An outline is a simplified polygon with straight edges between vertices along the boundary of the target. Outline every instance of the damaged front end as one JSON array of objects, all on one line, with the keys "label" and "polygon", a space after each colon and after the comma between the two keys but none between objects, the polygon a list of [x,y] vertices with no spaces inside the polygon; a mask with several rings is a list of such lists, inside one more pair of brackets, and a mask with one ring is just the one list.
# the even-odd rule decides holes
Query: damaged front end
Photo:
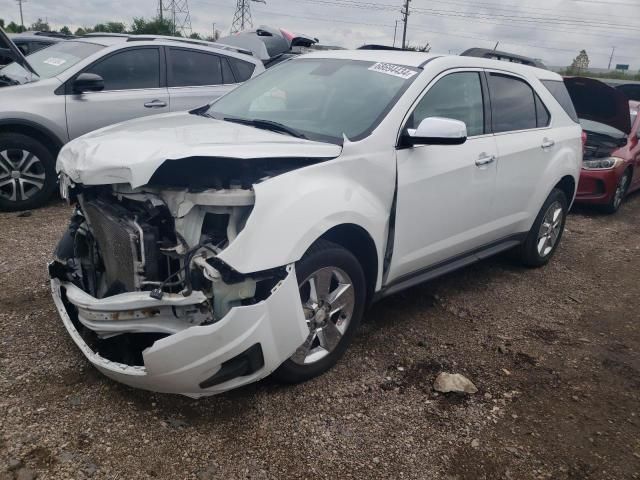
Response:
[{"label": "damaged front end", "polygon": [[228,180],[212,188],[185,188],[176,177],[171,188],[156,186],[154,180],[144,187],[132,188],[125,184],[86,186],[77,185],[61,174],[62,193],[76,203],[76,210],[49,266],[54,300],[65,325],[76,343],[91,362],[106,375],[131,386],[164,392],[179,393],[195,397],[222,392],[267,376],[294,352],[309,334],[303,314],[293,265],[247,274],[239,273],[219,259],[219,255],[241,232],[254,206],[255,198],[250,182]]}]

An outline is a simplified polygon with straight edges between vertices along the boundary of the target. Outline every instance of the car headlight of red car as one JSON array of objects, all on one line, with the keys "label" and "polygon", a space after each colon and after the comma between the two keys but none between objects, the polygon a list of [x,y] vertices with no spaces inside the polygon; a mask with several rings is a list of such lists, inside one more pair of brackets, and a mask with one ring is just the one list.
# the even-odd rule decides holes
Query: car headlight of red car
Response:
[{"label": "car headlight of red car", "polygon": [[624,161],[618,157],[606,157],[604,158],[592,159],[583,161],[583,168],[589,170],[597,170],[612,169],[620,165]]}]

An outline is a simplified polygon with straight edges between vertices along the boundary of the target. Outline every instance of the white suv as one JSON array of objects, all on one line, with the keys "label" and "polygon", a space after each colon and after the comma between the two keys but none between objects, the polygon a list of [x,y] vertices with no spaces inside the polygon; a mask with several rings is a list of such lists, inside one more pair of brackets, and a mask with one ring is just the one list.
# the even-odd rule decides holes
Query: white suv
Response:
[{"label": "white suv", "polygon": [[581,128],[566,111],[573,108],[560,76],[547,70],[484,59],[416,53],[362,50],[313,53],[274,67],[206,107],[194,111],[141,119],[93,132],[66,145],[58,159],[63,195],[78,206],[50,268],[54,300],[68,332],[90,361],[108,376],[135,387],[196,397],[225,391],[270,375],[291,383],[306,380],[329,369],[343,355],[368,305],[375,300],[499,252],[516,247],[527,266],[542,266],[551,258],[561,239],[566,214],[573,199],[581,165]]}]

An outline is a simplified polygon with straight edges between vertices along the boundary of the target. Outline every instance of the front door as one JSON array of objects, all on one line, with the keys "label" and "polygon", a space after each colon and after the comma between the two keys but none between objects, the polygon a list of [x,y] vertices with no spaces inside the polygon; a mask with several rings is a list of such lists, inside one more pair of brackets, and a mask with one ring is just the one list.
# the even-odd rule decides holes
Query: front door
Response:
[{"label": "front door", "polygon": [[103,91],[78,94],[71,93],[66,96],[67,120],[69,137],[73,139],[85,133],[113,124],[136,118],[170,111],[170,102],[168,92],[160,78],[164,66],[161,61],[160,51],[159,47],[137,47],[119,51],[93,64],[81,72],[97,74],[103,78],[105,87]]},{"label": "front door", "polygon": [[493,202],[496,177],[496,148],[494,138],[489,132],[485,112],[485,92],[480,71],[457,71],[443,76],[432,85],[420,100],[409,118],[406,128],[416,128],[423,119],[429,117],[444,117],[464,121],[467,127],[467,141],[461,145],[428,145],[399,149],[397,153],[398,184],[393,255],[387,279],[388,283],[432,266],[495,240],[489,224],[492,220]]}]

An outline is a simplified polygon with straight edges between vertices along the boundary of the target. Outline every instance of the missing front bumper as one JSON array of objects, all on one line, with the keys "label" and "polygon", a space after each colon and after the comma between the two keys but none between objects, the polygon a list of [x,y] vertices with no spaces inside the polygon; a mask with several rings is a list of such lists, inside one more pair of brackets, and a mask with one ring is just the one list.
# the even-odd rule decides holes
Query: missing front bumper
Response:
[{"label": "missing front bumper", "polygon": [[[183,394],[192,397],[197,397],[216,394],[256,381],[267,376],[292,355],[309,334],[302,310],[294,266],[288,266],[286,277],[273,288],[270,296],[254,305],[235,307],[219,321],[210,325],[190,327],[156,341],[142,352],[144,366],[135,366],[111,361],[99,355],[84,340],[71,318],[63,300],[63,291],[69,302],[76,307],[107,310],[105,303],[117,304],[124,310],[133,310],[140,306],[134,303],[122,302],[123,296],[118,295],[104,299],[96,299],[88,295],[73,284],[53,278],[51,282],[53,298],[64,325],[74,341],[90,362],[108,377],[133,387],[160,392]],[[216,376],[224,364],[243,354],[256,344],[260,345],[264,361],[263,365],[250,373],[227,379],[214,385],[207,381]]]}]

